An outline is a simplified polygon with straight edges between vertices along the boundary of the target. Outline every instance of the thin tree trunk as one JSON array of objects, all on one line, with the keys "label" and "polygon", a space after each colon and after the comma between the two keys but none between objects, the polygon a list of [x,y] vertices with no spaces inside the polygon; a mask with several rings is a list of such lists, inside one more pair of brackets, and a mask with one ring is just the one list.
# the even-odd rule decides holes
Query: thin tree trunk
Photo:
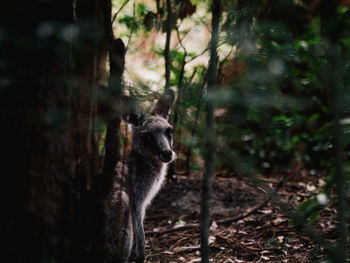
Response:
[{"label": "thin tree trunk", "polygon": [[179,75],[179,79],[177,87],[178,94],[177,99],[175,105],[175,110],[173,120],[174,127],[176,128],[177,122],[178,122],[178,118],[180,107],[180,101],[182,93],[183,83],[184,74],[185,70],[184,70],[186,63],[186,53],[185,51],[181,69]]},{"label": "thin tree trunk", "polygon": [[[204,80],[202,86],[200,90],[200,95],[199,93],[196,109],[197,109],[195,115],[194,122],[191,131],[191,139],[193,139],[195,135],[196,130],[198,125],[199,118],[201,107],[204,91],[205,85],[207,81],[207,73],[204,78]],[[186,156],[186,167],[189,172],[190,172],[190,161],[192,150],[192,146],[190,146],[187,151]]]},{"label": "thin tree trunk", "polygon": [[[207,116],[206,121],[207,137],[205,158],[206,168],[205,174],[203,175],[202,186],[201,211],[201,225],[200,229],[201,251],[202,263],[208,263],[210,259],[208,240],[209,235],[210,201],[212,190],[212,178],[215,167],[215,152],[216,148],[215,143],[215,132],[214,109],[214,102],[208,97],[206,106]],[[212,7],[212,36],[210,44],[210,52],[211,56],[209,61],[207,93],[209,95],[214,92],[217,79],[217,59],[218,61],[217,49],[219,34],[219,26],[221,11],[221,0],[213,0]]]},{"label": "thin tree trunk", "polygon": [[333,262],[340,263],[346,263],[348,227],[347,229],[348,220],[346,198],[346,182],[343,169],[343,131],[340,125],[340,118],[345,106],[344,104],[340,79],[341,79],[339,60],[339,47],[338,43],[342,28],[338,21],[337,14],[337,8],[339,1],[331,1],[323,0],[321,6],[322,30],[323,36],[328,45],[326,53],[327,57],[327,76],[326,87],[330,90],[331,96],[331,105],[333,113],[333,137],[334,161],[335,169],[334,180],[336,188],[338,217],[338,226],[337,230],[338,234],[338,245],[333,254]]},{"label": "thin tree trunk", "polygon": [[[185,70],[184,70],[186,63],[186,52],[185,50],[183,60],[181,68],[179,75],[179,81],[177,87],[178,94],[177,99],[175,103],[175,108],[173,120],[174,131],[176,132],[177,128],[179,111],[180,109],[180,101],[182,94],[183,82],[184,74]],[[169,166],[168,173],[168,177],[172,178],[175,172],[175,162],[172,162]],[[176,139],[174,148],[176,153],[179,149],[179,147],[181,139],[179,135]],[[180,127],[180,132],[178,133],[181,133],[181,124]]]},{"label": "thin tree trunk", "polygon": [[107,121],[107,128],[105,142],[105,156],[102,171],[96,178],[93,190],[95,207],[95,219],[96,231],[93,240],[94,249],[97,257],[96,260],[102,262],[113,252],[108,251],[107,238],[109,230],[108,220],[109,216],[109,211],[110,199],[114,184],[115,172],[115,168],[120,158],[120,129],[122,105],[121,101],[122,93],[122,75],[124,70],[125,58],[125,45],[121,39],[115,39],[112,28],[111,9],[111,0],[104,0],[103,5],[103,10],[104,32],[107,39],[110,62],[110,74],[108,82],[106,102],[107,108],[107,113],[105,117]]},{"label": "thin tree trunk", "polygon": [[170,86],[170,61],[170,46],[172,21],[172,9],[171,0],[166,0],[167,12],[166,31],[166,40],[164,53],[165,63],[165,81],[166,81],[165,85],[165,89],[168,89]]},{"label": "thin tree trunk", "polygon": [[105,143],[105,150],[106,150],[101,180],[105,186],[104,190],[108,191],[104,194],[106,195],[111,191],[113,186],[113,181],[115,173],[115,168],[117,163],[120,159],[120,132],[121,112],[122,80],[122,74],[124,70],[124,65],[125,45],[121,39],[115,39],[110,48],[110,74],[108,87],[110,95],[113,99],[114,104],[110,106],[112,106],[113,114],[109,118],[107,122],[107,129]]}]

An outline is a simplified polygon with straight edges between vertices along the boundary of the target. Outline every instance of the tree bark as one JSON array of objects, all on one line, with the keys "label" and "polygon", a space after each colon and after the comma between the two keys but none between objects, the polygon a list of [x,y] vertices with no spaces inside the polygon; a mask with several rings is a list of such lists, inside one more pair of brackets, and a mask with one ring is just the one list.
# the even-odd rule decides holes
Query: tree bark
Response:
[{"label": "tree bark", "polygon": [[0,120],[2,124],[0,140],[3,165],[2,169],[8,173],[2,182],[7,194],[1,199],[5,201],[4,249],[3,262],[45,262],[50,261],[65,262],[67,258],[69,237],[66,228],[69,216],[70,186],[74,178],[73,141],[70,135],[71,121],[71,106],[69,102],[74,83],[70,72],[70,38],[69,31],[73,22],[72,2],[67,0],[52,2],[35,0],[24,2],[10,1],[1,11],[0,25],[3,35],[0,54],[2,81],[0,85]]},{"label": "tree bark", "polygon": [[[215,153],[216,149],[215,142],[215,132],[214,109],[214,103],[210,97],[207,99],[206,108],[207,113],[206,122],[207,136],[205,157],[206,169],[202,182],[201,214],[201,225],[200,229],[201,251],[202,262],[206,263],[210,261],[210,257],[208,241],[209,233],[210,207],[209,207],[212,190],[212,184],[211,182],[215,167]],[[210,96],[214,91],[217,79],[217,62],[218,60],[217,49],[219,34],[219,25],[221,13],[221,0],[213,0],[212,7],[212,36],[210,44],[210,58],[208,72],[207,94]]]},{"label": "tree bark", "polygon": [[326,57],[327,55],[326,82],[326,88],[330,90],[331,98],[331,107],[333,115],[333,136],[334,162],[335,171],[334,176],[334,181],[336,188],[337,201],[336,201],[338,213],[338,225],[337,229],[338,235],[338,246],[332,254],[333,262],[340,263],[345,263],[347,254],[348,220],[346,198],[346,182],[343,167],[343,150],[344,140],[343,142],[344,132],[340,124],[340,120],[342,113],[345,109],[345,105],[343,98],[339,60],[339,38],[342,30],[346,30],[339,21],[337,11],[337,7],[340,1],[329,1],[325,0],[321,2],[322,33],[323,37],[327,44]]},{"label": "tree bark", "polygon": [[[5,262],[60,262],[93,261],[88,251],[94,229],[89,220],[91,213],[91,200],[88,189],[99,168],[97,157],[97,143],[94,132],[97,107],[96,91],[98,86],[102,83],[106,73],[105,67],[107,47],[103,30],[103,16],[101,2],[96,0],[82,1],[65,0],[56,2],[39,0],[26,3],[9,2],[7,8],[3,9],[0,19],[0,29],[5,31],[5,38],[1,39],[0,59],[4,75],[0,77],[9,80],[0,83],[0,121],[6,125],[1,131],[1,148],[4,158],[4,168],[16,176],[6,176],[4,184],[11,194],[5,198],[12,201],[6,203],[5,238]],[[18,23],[19,18],[26,23]]]},{"label": "tree bark", "polygon": [[[76,181],[74,185],[75,197],[73,209],[74,213],[71,230],[72,234],[72,242],[75,246],[72,257],[72,261],[79,261],[96,262],[102,257],[96,249],[96,243],[100,240],[98,235],[100,226],[97,221],[96,216],[97,211],[100,211],[96,201],[95,186],[96,178],[101,166],[99,162],[98,149],[98,140],[95,133],[96,127],[99,96],[102,91],[101,88],[106,78],[106,63],[108,48],[108,36],[104,26],[105,22],[104,1],[93,0],[75,1],[75,29],[76,33],[73,45],[73,71],[77,80],[77,88],[73,92],[71,101],[75,110],[72,115],[74,119],[74,126],[71,132],[75,142]],[[93,245],[92,249],[89,249],[92,243]]]},{"label": "tree bark", "polygon": [[98,115],[107,125],[106,137],[104,142],[105,148],[105,153],[102,171],[96,171],[92,186],[92,207],[91,222],[93,231],[91,236],[92,240],[92,260],[95,262],[105,262],[113,252],[108,250],[112,247],[108,246],[107,240],[109,229],[109,213],[111,194],[113,189],[115,176],[115,168],[120,158],[120,139],[121,107],[122,75],[124,70],[125,58],[125,46],[121,39],[114,39],[111,14],[112,10],[111,0],[96,1],[98,7],[97,20],[97,25],[101,27],[102,42],[102,46],[106,48],[104,51],[109,53],[109,62],[110,69],[107,88],[100,89],[100,95],[98,99],[98,103],[103,105],[105,112]]}]

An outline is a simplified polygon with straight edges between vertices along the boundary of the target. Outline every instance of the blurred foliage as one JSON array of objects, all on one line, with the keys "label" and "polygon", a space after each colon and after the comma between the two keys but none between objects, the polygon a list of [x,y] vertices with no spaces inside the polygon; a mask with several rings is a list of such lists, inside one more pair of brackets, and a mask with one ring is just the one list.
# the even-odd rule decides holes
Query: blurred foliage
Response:
[{"label": "blurred foliage", "polygon": [[[264,10],[265,6],[255,4],[253,9],[247,2],[247,9],[241,7],[245,4],[236,5],[228,14],[224,29],[226,40],[232,44],[238,45],[239,49],[233,60],[240,61],[245,64],[245,73],[229,81],[229,86],[225,88],[230,90],[232,99],[222,102],[221,107],[228,107],[228,127],[220,127],[224,138],[225,145],[229,141],[232,149],[240,149],[241,155],[253,158],[261,172],[267,172],[274,168],[289,167],[293,161],[302,161],[307,167],[318,170],[330,169],[332,160],[330,93],[324,86],[325,79],[324,72],[326,67],[325,44],[321,37],[319,16],[309,17],[306,11],[291,2],[286,6],[287,1],[276,1],[271,9]],[[343,43],[340,47],[341,56],[342,84],[344,88],[349,84],[348,75],[346,69],[349,65],[349,46]],[[343,115],[345,132],[348,128],[347,119],[348,91],[344,89]],[[349,15],[348,9],[342,8],[338,15]],[[237,136],[226,136],[234,126]],[[293,22],[289,18],[290,13],[296,16]],[[343,147],[348,147],[348,137]]]}]

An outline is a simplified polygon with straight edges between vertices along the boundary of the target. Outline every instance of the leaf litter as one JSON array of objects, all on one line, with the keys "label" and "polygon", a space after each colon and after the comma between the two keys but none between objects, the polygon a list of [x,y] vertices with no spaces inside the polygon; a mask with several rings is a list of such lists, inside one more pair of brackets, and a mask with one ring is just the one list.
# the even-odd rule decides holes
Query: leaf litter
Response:
[{"label": "leaf litter", "polygon": [[[323,178],[319,176],[310,176],[306,171],[300,172],[290,171],[277,193],[279,202],[269,201],[266,205],[247,216],[228,225],[218,224],[221,220],[243,214],[266,198],[262,191],[258,190],[250,183],[240,178],[220,172],[216,176],[213,181],[213,190],[211,204],[211,218],[209,243],[211,254],[211,262],[226,263],[235,262],[293,262],[298,263],[315,262],[325,257],[325,250],[303,232],[298,232],[291,226],[287,212],[281,206],[281,201],[293,207],[302,202],[308,197],[312,196],[314,191],[323,186]],[[169,179],[148,210],[145,220],[146,244],[146,262],[201,262],[200,255],[200,234],[197,226],[200,221],[200,213],[201,173],[195,173],[187,175],[178,175],[174,181]],[[316,229],[329,241],[334,240],[335,216],[335,209],[329,206],[321,211],[321,215],[315,224]],[[276,185],[278,175],[263,179]],[[191,227],[177,231],[173,228],[181,228],[187,226]]]}]

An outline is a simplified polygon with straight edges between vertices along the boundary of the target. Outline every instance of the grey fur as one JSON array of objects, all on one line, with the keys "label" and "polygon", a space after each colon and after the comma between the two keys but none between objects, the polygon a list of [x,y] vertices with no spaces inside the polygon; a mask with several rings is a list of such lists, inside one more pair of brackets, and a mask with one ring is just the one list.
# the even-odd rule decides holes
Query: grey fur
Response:
[{"label": "grey fur", "polygon": [[[169,110],[174,100],[174,94],[170,91],[162,95],[158,102],[151,111],[151,115],[147,117],[137,118],[126,118],[127,121],[132,122],[133,128],[132,150],[128,162],[128,171],[126,178],[125,191],[116,188],[113,200],[118,214],[119,218],[111,223],[115,223],[116,229],[114,233],[118,235],[115,242],[117,250],[117,262],[127,262],[128,257],[138,263],[144,262],[145,254],[145,244],[144,225],[143,223],[147,207],[151,202],[161,187],[165,178],[168,163],[174,160],[175,156],[173,149],[172,127],[168,121]],[[131,243],[133,245],[131,250]]]}]

